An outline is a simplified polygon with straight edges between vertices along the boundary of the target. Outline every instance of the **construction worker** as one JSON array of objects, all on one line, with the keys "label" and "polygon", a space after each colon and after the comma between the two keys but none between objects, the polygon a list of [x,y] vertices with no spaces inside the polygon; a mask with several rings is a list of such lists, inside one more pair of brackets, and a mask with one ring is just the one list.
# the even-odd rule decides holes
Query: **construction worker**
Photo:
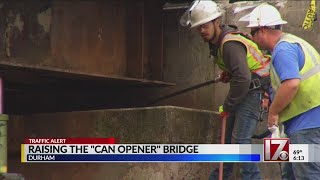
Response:
[{"label": "construction worker", "polygon": [[[288,33],[284,33],[281,26],[288,23],[282,19],[278,10],[274,7],[265,3],[255,8],[249,15],[249,26],[254,40],[259,46],[262,49],[268,50],[272,52],[272,57],[270,69],[270,74],[273,94],[273,99],[269,110],[268,119],[268,126],[271,127],[280,123],[284,124],[285,133],[290,139],[290,143],[295,144],[320,144],[320,95],[319,91],[320,87],[320,56],[316,49],[303,39]],[[293,175],[294,177],[283,176],[284,179],[319,179],[320,175],[320,163],[292,163],[284,169],[284,175]]]},{"label": "construction worker", "polygon": [[[191,28],[197,29],[204,41],[209,44],[210,52],[215,58],[215,62],[222,71],[221,76],[223,82],[230,82],[230,89],[223,105],[219,108],[222,118],[227,116],[227,123],[225,143],[231,143],[233,133],[233,143],[238,144],[251,144],[251,139],[256,129],[260,113],[260,106],[262,102],[263,88],[267,88],[269,83],[269,70],[270,58],[265,57],[256,44],[248,37],[233,27],[221,24],[221,18],[223,11],[215,2],[208,0],[196,0],[191,6],[184,15],[189,14],[189,20],[188,22]],[[243,163],[241,166],[241,175],[243,179],[261,179],[259,167],[254,163]],[[232,174],[233,164],[231,163],[224,164],[224,178],[226,179]],[[210,179],[217,179],[219,171],[215,170],[210,174]]]}]

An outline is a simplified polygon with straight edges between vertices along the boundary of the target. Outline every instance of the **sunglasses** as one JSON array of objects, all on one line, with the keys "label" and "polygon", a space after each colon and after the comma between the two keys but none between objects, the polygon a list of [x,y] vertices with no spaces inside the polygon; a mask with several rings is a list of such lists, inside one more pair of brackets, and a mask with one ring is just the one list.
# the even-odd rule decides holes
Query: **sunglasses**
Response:
[{"label": "sunglasses", "polygon": [[254,30],[250,32],[250,33],[252,37],[262,28],[258,28]]}]

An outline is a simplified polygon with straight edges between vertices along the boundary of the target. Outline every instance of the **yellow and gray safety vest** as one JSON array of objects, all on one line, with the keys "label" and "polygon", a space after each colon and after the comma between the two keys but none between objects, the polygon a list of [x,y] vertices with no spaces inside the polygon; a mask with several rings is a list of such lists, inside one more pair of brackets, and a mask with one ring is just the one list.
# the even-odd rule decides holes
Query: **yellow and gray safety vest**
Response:
[{"label": "yellow and gray safety vest", "polygon": [[[279,43],[284,41],[291,43],[297,43],[301,46],[305,56],[305,62],[303,67],[299,72],[301,80],[298,91],[293,100],[288,104],[286,108],[280,112],[279,117],[280,121],[283,122],[288,120],[307,111],[320,105],[320,95],[319,91],[320,87],[320,56],[318,52],[307,42],[300,38],[287,33],[282,35],[279,41],[274,48],[276,48]],[[281,83],[280,79],[271,62],[270,73],[270,77],[272,86],[274,93],[276,93]]]},{"label": "yellow and gray safety vest", "polygon": [[229,33],[223,38],[218,51],[217,53],[217,57],[216,62],[220,69],[228,72],[230,70],[227,70],[223,61],[223,56],[222,58],[223,52],[223,44],[229,41],[236,41],[240,42],[245,45],[245,46],[247,50],[247,60],[249,68],[252,74],[253,73],[258,75],[261,77],[265,77],[269,75],[270,65],[270,57],[264,55],[255,43],[249,39],[237,33]]}]

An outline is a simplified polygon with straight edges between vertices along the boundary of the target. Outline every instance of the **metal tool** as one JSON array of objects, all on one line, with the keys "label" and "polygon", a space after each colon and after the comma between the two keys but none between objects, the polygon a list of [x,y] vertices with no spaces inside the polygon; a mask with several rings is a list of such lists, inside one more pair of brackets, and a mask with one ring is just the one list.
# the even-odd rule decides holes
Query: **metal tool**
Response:
[{"label": "metal tool", "polygon": [[[222,118],[221,127],[221,144],[224,144],[225,142],[225,134],[226,126],[227,116],[226,116]],[[220,162],[219,167],[219,180],[223,180],[223,162]]]},{"label": "metal tool", "polygon": [[[163,100],[179,95],[187,92],[193,90],[210,85],[216,83],[220,82],[221,81],[221,77],[219,74],[215,79],[202,83],[198,84],[182,90],[177,91],[168,95],[158,98],[147,104],[146,106],[151,106]],[[267,130],[261,134],[253,135],[252,139],[261,139],[266,137],[271,134],[269,130]],[[221,114],[218,112],[213,112],[216,114]]]},{"label": "metal tool", "polygon": [[216,83],[220,82],[221,78],[221,77],[219,74],[215,79],[202,83],[198,84],[182,90],[177,91],[168,95],[161,97],[147,104],[146,106],[150,106],[160,101],[176,96],[187,92],[193,90],[203,87]]}]

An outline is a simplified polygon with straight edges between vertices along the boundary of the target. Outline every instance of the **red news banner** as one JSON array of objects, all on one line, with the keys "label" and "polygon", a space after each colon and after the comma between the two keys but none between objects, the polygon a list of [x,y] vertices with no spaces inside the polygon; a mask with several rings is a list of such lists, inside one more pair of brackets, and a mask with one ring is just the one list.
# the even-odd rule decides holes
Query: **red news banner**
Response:
[{"label": "red news banner", "polygon": [[116,138],[26,138],[24,142],[24,144],[115,144],[118,142]]}]

